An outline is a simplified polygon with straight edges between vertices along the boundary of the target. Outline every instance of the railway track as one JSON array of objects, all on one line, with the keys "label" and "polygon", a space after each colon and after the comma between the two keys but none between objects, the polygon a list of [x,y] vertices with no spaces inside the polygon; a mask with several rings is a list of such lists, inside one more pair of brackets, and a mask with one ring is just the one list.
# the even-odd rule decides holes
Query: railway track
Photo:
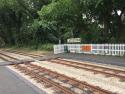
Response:
[{"label": "railway track", "polygon": [[54,91],[55,89],[57,93],[58,91],[58,94],[112,94],[111,92],[107,91],[95,86],[90,85],[85,82],[79,81],[72,78],[66,76],[62,74],[60,74],[56,72],[50,70],[39,66],[31,64],[26,64],[22,66],[20,65],[15,65],[15,67],[25,74],[30,76],[30,77],[34,79],[38,82],[45,84],[46,87],[54,87]]},{"label": "railway track", "polygon": [[76,68],[85,70],[93,72],[96,74],[98,74],[98,73],[106,75],[108,77],[116,77],[120,79],[121,81],[125,81],[125,71],[121,70],[114,69],[98,66],[89,64],[76,62],[74,61],[65,60],[60,58],[56,59],[52,59],[47,61],[58,64],[65,65],[67,66]]},{"label": "railway track", "polygon": [[[17,64],[13,65],[16,69],[20,71],[26,75],[30,76],[30,77],[43,85],[47,88],[51,88],[58,94],[113,94],[112,92],[102,89],[96,86],[94,86],[82,81],[79,81],[73,78],[71,78],[62,74],[60,74],[51,70],[44,68],[40,66],[28,63],[25,64],[25,61],[24,64]],[[8,57],[13,59],[15,59],[11,56]],[[6,54],[1,54],[4,55]],[[8,59],[7,61],[9,61]],[[17,61],[17,58],[16,59]]]},{"label": "railway track", "polygon": [[1,52],[0,53],[0,59],[4,60],[5,61],[9,62],[11,63],[7,65],[9,65],[20,64],[34,62],[31,60],[20,60],[14,57],[8,55]]},{"label": "railway track", "polygon": [[[59,58],[57,59],[53,59],[47,60],[50,62],[59,64],[64,65],[71,67],[72,67],[85,70],[93,72],[96,74],[99,73],[104,75],[108,77],[116,77],[120,79],[120,81],[125,81],[125,71],[121,70],[113,69],[105,67],[99,66],[94,65],[85,63],[81,63],[73,61],[66,60]],[[22,54],[20,53],[22,52],[18,53],[16,54]],[[24,54],[23,52],[22,56]],[[32,55],[34,55],[33,53]],[[38,57],[40,57],[39,55]]]},{"label": "railway track", "polygon": [[[53,63],[55,63],[68,66],[71,67],[72,67],[85,70],[93,72],[96,74],[99,73],[107,76],[108,77],[116,77],[120,79],[120,81],[125,81],[125,71],[121,70],[113,69],[105,67],[93,65],[91,64],[81,63],[73,61],[66,60],[59,58],[57,59],[55,59],[47,60]],[[22,52],[18,53],[21,54],[21,53]],[[32,55],[34,55],[33,53]],[[38,57],[40,57],[39,55]]]},{"label": "railway track", "polygon": [[34,58],[43,57],[45,55],[38,55],[29,53],[23,52],[12,50],[4,50],[7,52],[13,53],[21,55],[28,56]]}]

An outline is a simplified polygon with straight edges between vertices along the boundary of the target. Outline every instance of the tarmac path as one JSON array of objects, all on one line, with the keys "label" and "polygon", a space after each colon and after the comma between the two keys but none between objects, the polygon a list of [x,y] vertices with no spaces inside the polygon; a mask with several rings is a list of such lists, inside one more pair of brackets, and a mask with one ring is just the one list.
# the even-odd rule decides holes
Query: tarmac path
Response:
[{"label": "tarmac path", "polygon": [[15,73],[5,66],[4,65],[8,63],[4,62],[6,63],[2,62],[1,61],[0,68],[0,94],[46,94],[45,92],[39,89],[28,81],[23,78],[17,74]]},{"label": "tarmac path", "polygon": [[105,56],[101,55],[103,56],[99,55],[94,55],[80,54],[74,54],[69,53],[65,54],[60,54],[56,55],[64,58],[77,60],[84,61],[90,61],[90,63],[94,62],[97,63],[106,64],[120,66],[125,67],[125,57],[121,57],[111,56]]}]

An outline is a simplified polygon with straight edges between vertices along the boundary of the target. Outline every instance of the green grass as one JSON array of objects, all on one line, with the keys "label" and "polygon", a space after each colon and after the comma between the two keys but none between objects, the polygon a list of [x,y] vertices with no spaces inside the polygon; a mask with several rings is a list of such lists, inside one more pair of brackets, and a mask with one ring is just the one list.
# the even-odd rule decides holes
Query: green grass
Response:
[{"label": "green grass", "polygon": [[43,44],[39,45],[38,49],[43,50],[49,51],[53,51],[53,45],[55,44]]},{"label": "green grass", "polygon": [[55,44],[48,43],[46,44],[39,44],[38,46],[34,45],[30,45],[16,46],[6,46],[3,48],[8,49],[16,49],[19,50],[17,49],[26,50],[35,50],[48,51],[53,51],[53,45]]}]

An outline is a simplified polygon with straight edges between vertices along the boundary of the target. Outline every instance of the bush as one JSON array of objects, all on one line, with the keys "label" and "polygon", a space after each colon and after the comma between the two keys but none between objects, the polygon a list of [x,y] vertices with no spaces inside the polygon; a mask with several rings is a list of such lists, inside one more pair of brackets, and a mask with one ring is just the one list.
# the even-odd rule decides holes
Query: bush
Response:
[{"label": "bush", "polygon": [[5,45],[5,44],[4,40],[0,37],[0,47],[4,47]]},{"label": "bush", "polygon": [[[43,51],[41,50],[46,51],[53,51],[53,45],[55,44],[48,43],[46,44],[39,44],[37,48],[37,45],[33,44],[34,45],[27,45],[19,46],[17,45],[13,46],[9,45],[11,46],[7,45],[6,44],[6,48],[14,49],[18,49],[29,50],[39,50]],[[0,46],[1,48],[1,44]]]},{"label": "bush", "polygon": [[52,51],[53,49],[53,45],[55,44],[51,44],[49,43],[47,44],[43,44],[39,45],[38,49],[43,50]]}]

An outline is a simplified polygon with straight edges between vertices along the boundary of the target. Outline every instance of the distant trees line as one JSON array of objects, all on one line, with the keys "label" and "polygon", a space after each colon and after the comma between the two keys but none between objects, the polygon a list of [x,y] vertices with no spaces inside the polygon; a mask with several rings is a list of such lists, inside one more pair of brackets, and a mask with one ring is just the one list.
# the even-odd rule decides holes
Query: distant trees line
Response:
[{"label": "distant trees line", "polygon": [[67,37],[68,38],[75,37],[79,37],[81,38],[83,43],[124,43],[125,41],[125,16],[124,18],[125,12],[125,0],[0,0],[0,44],[1,46],[8,45],[15,45],[19,46],[30,45],[36,45],[44,43],[58,43],[59,40],[63,41],[61,42],[66,42]]}]

